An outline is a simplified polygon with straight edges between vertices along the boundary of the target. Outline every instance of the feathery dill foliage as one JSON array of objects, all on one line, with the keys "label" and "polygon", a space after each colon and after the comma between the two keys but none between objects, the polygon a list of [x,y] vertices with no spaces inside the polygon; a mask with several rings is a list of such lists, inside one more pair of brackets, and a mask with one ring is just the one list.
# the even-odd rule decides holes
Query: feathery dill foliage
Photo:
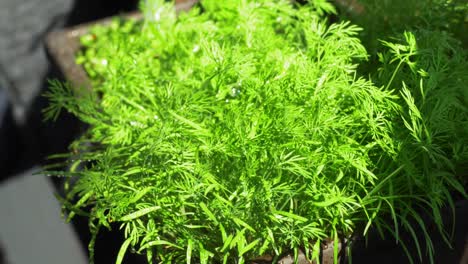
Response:
[{"label": "feathery dill foliage", "polygon": [[[399,228],[406,228],[414,237],[420,259],[424,253],[421,246],[425,246],[429,255],[433,254],[432,244],[421,218],[421,211],[431,213],[445,238],[439,209],[451,199],[449,191],[455,189],[465,192],[454,176],[454,168],[467,160],[466,144],[450,143],[450,137],[467,137],[466,125],[456,122],[466,117],[466,101],[455,92],[461,84],[466,82],[461,65],[445,79],[437,79],[437,60],[432,60],[416,47],[415,39],[408,33],[408,43],[386,43],[389,52],[381,54],[382,66],[379,78],[388,82],[378,86],[357,75],[357,64],[369,56],[357,37],[359,28],[346,22],[329,24],[324,15],[335,10],[325,0],[294,7],[289,1],[228,1],[206,0],[191,10],[176,17],[173,5],[154,0],[143,6],[144,22],[116,22],[109,28],[95,28],[93,37],[84,37],[85,49],[82,62],[93,78],[93,91],[85,92],[58,82],[52,82],[46,117],[55,118],[63,107],[91,126],[86,134],[73,144],[72,148],[82,154],[77,159],[87,164],[81,171],[49,173],[79,177],[68,193],[65,204],[72,213],[88,215],[92,233],[115,222],[120,223],[126,237],[116,261],[120,263],[129,247],[146,254],[149,262],[176,263],[245,263],[257,256],[268,254],[276,256],[303,248],[309,258],[318,259],[321,241],[330,237],[336,242],[355,233],[366,233],[370,227],[389,232],[399,241]],[[461,57],[446,54],[448,46],[441,46],[440,61],[457,65]],[[425,235],[426,244],[420,245],[415,233],[420,228]],[[438,82],[447,84],[451,98],[437,96],[448,92]],[[392,88],[405,81],[404,89]],[[424,40],[430,45],[433,35]],[[414,94],[415,83],[420,94]],[[335,263],[339,254],[335,249]]]},{"label": "feathery dill foliage", "polygon": [[468,2],[465,0],[382,0],[378,1],[372,0],[356,0],[350,2],[350,6],[340,8],[341,17],[345,19],[349,19],[354,23],[365,28],[360,37],[364,44],[372,53],[379,48],[379,39],[386,39],[394,33],[400,33],[406,30],[413,30],[416,28],[421,28],[435,30],[443,30],[451,33],[464,43],[465,48],[468,48],[468,36],[466,33],[468,29]]},{"label": "feathery dill foliage", "polygon": [[444,31],[419,29],[412,33],[406,32],[393,42],[382,41],[383,45],[387,47],[386,51],[378,54],[382,67],[371,78],[378,84],[387,83],[387,87],[391,87],[401,92],[403,98],[406,102],[404,109],[406,113],[403,117],[404,125],[410,130],[410,134],[400,133],[399,138],[412,138],[408,142],[409,157],[417,157],[424,165],[420,167],[428,173],[453,173],[461,175],[466,173],[468,157],[468,59],[468,53],[461,46],[460,42]]},{"label": "feathery dill foliage", "polygon": [[[417,115],[422,127],[411,135],[430,157],[438,168],[443,167],[459,175],[466,174],[466,165],[468,151],[465,147],[468,143],[468,89],[467,84],[468,54],[466,49],[468,42],[466,31],[468,27],[468,2],[461,0],[429,0],[425,1],[413,0],[387,0],[381,1],[357,0],[356,2],[363,8],[358,16],[344,12],[342,16],[359,25],[366,25],[360,33],[360,37],[367,49],[372,51],[370,61],[360,65],[359,73],[370,77],[377,86],[385,86],[403,94],[403,99],[408,95],[415,97],[407,104],[413,104],[415,109],[406,109],[407,114],[405,123],[412,114]],[[410,136],[402,130],[401,136]],[[412,126],[407,123],[408,130]],[[422,166],[427,170],[430,166]],[[419,137],[414,133],[420,133]],[[416,157],[412,154],[408,156]]]},{"label": "feathery dill foliage", "polygon": [[[396,192],[401,194],[408,193],[414,194],[420,193],[425,199],[420,210],[424,211],[434,219],[440,231],[444,232],[439,210],[445,203],[453,209],[451,193],[458,192],[466,199],[466,193],[468,154],[468,52],[462,48],[461,42],[446,31],[434,29],[415,29],[411,32],[405,31],[391,41],[381,41],[382,46],[378,55],[380,67],[368,73],[376,84],[401,95],[398,101],[402,111],[401,120],[394,122],[395,127],[393,139],[399,143],[399,149],[396,161],[392,166],[402,165],[402,174],[407,176],[396,179],[390,184],[389,194],[394,193],[393,186],[406,187]],[[426,253],[431,261],[434,253],[434,248],[422,222],[412,208],[406,208],[419,227],[426,240]],[[403,217],[399,221],[402,226],[407,229],[414,238],[420,261],[424,253],[415,235],[416,232]],[[395,202],[394,208],[402,208],[408,204],[397,205]],[[443,236],[448,244],[449,236]],[[459,181],[464,182],[464,186]]]}]

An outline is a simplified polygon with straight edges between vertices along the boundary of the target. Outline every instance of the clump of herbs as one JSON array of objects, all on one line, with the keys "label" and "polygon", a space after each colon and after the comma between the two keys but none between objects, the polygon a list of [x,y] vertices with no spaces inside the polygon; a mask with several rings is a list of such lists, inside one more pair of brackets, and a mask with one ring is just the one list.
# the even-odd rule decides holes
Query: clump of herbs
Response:
[{"label": "clump of herbs", "polygon": [[426,132],[426,137],[419,136],[418,141],[425,141],[424,146],[430,148],[436,146],[438,153],[434,158],[438,155],[448,158],[449,165],[458,175],[465,175],[467,155],[467,151],[464,146],[468,141],[466,128],[468,117],[468,95],[466,70],[468,67],[466,47],[468,47],[468,40],[465,33],[468,28],[468,2],[461,0],[431,0],[427,1],[409,0],[405,1],[397,0],[381,1],[355,0],[345,8],[341,6],[342,18],[348,18],[358,25],[366,25],[360,35],[366,48],[371,51],[371,60],[360,65],[359,73],[370,77],[377,86],[385,86],[404,93],[411,93],[414,98],[414,104],[422,117]]},{"label": "clump of herbs", "polygon": [[[303,249],[309,259],[319,259],[321,242],[328,238],[335,240],[335,248],[341,238],[357,233],[365,234],[370,227],[389,232],[399,241],[399,228],[403,227],[413,235],[419,257],[433,254],[432,243],[422,219],[422,212],[430,212],[445,239],[449,239],[442,226],[440,208],[451,201],[450,190],[464,191],[454,175],[456,165],[467,161],[466,138],[466,94],[458,93],[465,78],[461,65],[466,61],[459,49],[440,46],[440,60],[429,60],[424,48],[417,47],[414,35],[407,33],[405,41],[386,42],[387,52],[381,54],[382,65],[374,83],[359,76],[356,66],[369,56],[357,36],[361,29],[347,22],[328,23],[324,14],[334,12],[333,6],[322,0],[303,5],[293,5],[288,1],[224,1],[206,0],[191,10],[176,17],[173,5],[154,0],[144,6],[145,21],[141,23],[116,21],[114,29],[97,28],[85,38],[84,65],[93,78],[93,89],[88,92],[54,81],[48,96],[52,103],[45,111],[47,118],[55,118],[63,107],[91,126],[87,133],[70,147],[81,155],[75,158],[87,164],[82,170],[50,173],[78,177],[67,196],[68,209],[73,213],[87,214],[93,232],[114,222],[120,223],[126,237],[116,261],[120,263],[129,247],[146,254],[149,262],[176,263],[243,263],[265,254],[278,257],[283,253]],[[437,79],[439,62],[457,66],[455,71],[445,79]],[[426,242],[422,246],[416,235],[417,228],[423,232]],[[446,90],[454,93],[447,97],[439,98]],[[433,36],[429,34],[423,43],[430,43]],[[93,208],[88,213],[82,209],[89,206]],[[447,137],[455,137],[451,144]]]}]

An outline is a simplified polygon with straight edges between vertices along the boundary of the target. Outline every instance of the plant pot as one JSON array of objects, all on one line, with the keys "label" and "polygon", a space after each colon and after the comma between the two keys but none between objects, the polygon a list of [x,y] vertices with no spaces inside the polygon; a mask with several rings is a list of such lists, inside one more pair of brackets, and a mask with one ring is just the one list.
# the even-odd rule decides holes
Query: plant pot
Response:
[{"label": "plant pot", "polygon": [[[329,239],[321,246],[320,259],[320,263],[313,261],[312,262],[308,261],[303,251],[299,250],[298,259],[297,264],[333,264],[334,262],[334,240]],[[347,241],[348,240],[344,239],[338,243],[338,263],[345,263],[346,256],[345,256],[347,248]],[[282,258],[276,263],[280,264],[294,264],[294,255],[289,254]],[[271,262],[266,263],[272,263]]]},{"label": "plant pot", "polygon": [[[77,86],[88,87],[90,90],[91,86],[90,81],[85,71],[81,66],[76,64],[75,59],[75,54],[80,50],[80,43],[79,41],[80,37],[87,33],[90,27],[98,24],[105,25],[110,24],[114,17],[106,18],[92,22],[79,25],[66,29],[49,33],[46,38],[46,50],[49,58],[62,72],[66,80]],[[191,0],[186,0],[184,1],[178,1],[176,8],[178,12],[190,9],[197,1]],[[124,15],[124,18],[140,20],[142,18],[142,14],[138,12],[135,12]]]}]

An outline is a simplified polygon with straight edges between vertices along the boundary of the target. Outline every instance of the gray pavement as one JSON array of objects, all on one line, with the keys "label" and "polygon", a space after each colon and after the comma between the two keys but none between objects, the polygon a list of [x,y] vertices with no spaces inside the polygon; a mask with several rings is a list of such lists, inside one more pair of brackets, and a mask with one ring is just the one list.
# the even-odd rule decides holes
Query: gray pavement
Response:
[{"label": "gray pavement", "polygon": [[54,195],[54,188],[46,177],[42,175],[33,175],[40,169],[36,167],[12,178],[0,185],[0,242],[5,260],[5,264],[87,264],[87,257],[71,225],[66,223],[61,217],[60,205]]}]

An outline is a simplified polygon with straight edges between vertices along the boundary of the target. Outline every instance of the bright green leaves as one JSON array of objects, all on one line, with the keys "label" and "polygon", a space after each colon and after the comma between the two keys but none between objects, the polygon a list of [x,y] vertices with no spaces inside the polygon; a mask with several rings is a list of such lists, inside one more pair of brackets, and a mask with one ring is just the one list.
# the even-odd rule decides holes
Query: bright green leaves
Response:
[{"label": "bright green leaves", "polygon": [[302,222],[306,222],[308,219],[304,217],[291,213],[283,211],[274,211],[273,213],[274,217],[280,220],[291,221],[296,221],[302,223]]},{"label": "bright green leaves", "polygon": [[322,16],[322,15],[327,14],[336,14],[336,10],[335,8],[329,1],[325,0],[315,0],[317,1],[312,1],[308,4],[310,5],[314,8],[317,13]]},{"label": "bright green leaves", "polygon": [[186,253],[186,263],[189,264],[191,263],[192,256],[193,244],[194,243],[190,238],[188,241]]},{"label": "bright green leaves", "polygon": [[132,241],[131,239],[126,239],[120,248],[119,252],[115,263],[117,264],[121,264],[123,260],[123,259],[128,247]]},{"label": "bright green leaves", "polygon": [[212,220],[215,224],[218,224],[218,222],[215,215],[209,210],[205,203],[201,202],[199,205],[200,207],[206,215],[207,215],[208,219]]},{"label": "bright green leaves", "polygon": [[144,208],[136,211],[130,214],[124,216],[119,220],[122,221],[130,221],[141,217],[142,216],[158,210],[162,208],[159,206],[151,206],[153,207]]},{"label": "bright green leaves", "polygon": [[248,252],[249,251],[253,249],[253,248],[262,240],[259,238],[245,246],[243,245],[240,247],[238,247],[238,251],[240,256],[242,256]]},{"label": "bright green leaves", "polygon": [[408,115],[410,120],[406,120],[403,116],[403,121],[406,127],[411,133],[411,134],[417,142],[425,144],[427,139],[428,140],[427,144],[431,144],[431,138],[429,133],[427,129],[421,114],[418,108],[415,104],[414,99],[411,94],[410,90],[407,88],[405,83],[403,83],[402,96],[408,106]]},{"label": "bright green leaves", "polygon": [[[129,247],[146,253],[149,261],[164,263],[244,263],[263,254],[279,255],[302,248],[310,258],[318,258],[320,240],[333,239],[335,249],[339,239],[351,235],[355,230],[388,229],[398,239],[401,225],[414,234],[409,220],[421,221],[414,207],[431,205],[435,220],[440,218],[440,208],[452,188],[463,192],[463,187],[452,175],[456,167],[468,159],[467,138],[467,92],[460,89],[467,82],[466,57],[453,40],[441,32],[404,33],[398,40],[383,40],[379,69],[367,74],[373,79],[362,78],[357,64],[370,57],[358,37],[366,31],[348,22],[329,23],[323,15],[335,12],[329,1],[313,1],[303,6],[292,6],[289,1],[226,1],[204,0],[199,7],[176,18],[173,5],[160,0],[151,0],[144,5],[145,23],[115,20],[110,27],[96,28],[81,41],[85,47],[79,59],[93,79],[93,91],[83,94],[72,91],[68,85],[53,82],[47,96],[53,104],[45,110],[47,119],[55,119],[64,108],[91,126],[86,134],[74,144],[81,164],[85,164],[68,198],[80,197],[75,204],[65,202],[71,211],[82,214],[82,209],[91,206],[90,220],[108,228],[114,220],[123,224],[126,239],[119,252],[117,262],[121,262]],[[391,223],[385,223],[385,216],[391,216]]]},{"label": "bright green leaves", "polygon": [[176,22],[176,11],[172,3],[167,3],[167,1],[161,0],[148,0],[142,3],[142,10],[144,14],[145,27],[151,27],[155,29],[152,33],[160,32],[161,35],[164,36],[166,31],[170,30]]},{"label": "bright green leaves", "polygon": [[392,63],[398,61],[402,61],[408,65],[413,71],[415,66],[410,57],[417,54],[418,48],[416,44],[416,40],[414,35],[410,32],[404,32],[405,44],[394,43],[386,41],[381,41],[387,47],[388,47],[394,58],[389,62]]},{"label": "bright green leaves", "polygon": [[[404,25],[407,31],[398,32],[398,27],[388,28],[378,56],[380,62],[378,70],[370,69],[365,73],[374,76],[372,80],[390,91],[392,90],[399,94],[398,116],[392,122],[393,131],[392,136],[394,142],[398,142],[392,159],[398,161],[394,163],[388,162],[388,172],[394,171],[388,177],[377,183],[375,187],[365,198],[364,203],[372,202],[372,196],[379,196],[385,203],[375,200],[375,205],[379,211],[386,211],[393,217],[393,225],[379,221],[375,212],[367,216],[377,228],[389,230],[400,241],[398,226],[403,227],[413,238],[419,259],[423,258],[422,247],[426,246],[426,254],[431,260],[434,253],[432,243],[429,236],[422,245],[414,233],[427,233],[426,227],[414,208],[421,206],[431,211],[443,238],[447,238],[441,220],[440,208],[453,203],[451,195],[447,195],[448,189],[466,195],[464,190],[452,184],[458,181],[456,174],[463,173],[456,164],[459,157],[452,150],[468,142],[468,132],[460,127],[467,125],[468,111],[465,107],[459,107],[461,101],[466,102],[467,98],[466,89],[466,70],[468,66],[466,50],[462,49],[459,41],[446,31],[455,31],[451,28],[442,31],[436,17],[447,15],[442,11],[428,21],[429,26],[422,28],[413,24]],[[441,0],[419,9],[419,13],[433,12],[445,1]],[[389,21],[389,23],[403,23],[400,21]],[[408,195],[407,199],[398,195]],[[408,213],[399,213],[399,209]],[[438,177],[445,174],[448,177]],[[465,155],[464,162],[468,161]],[[409,4],[414,4],[412,0]]]}]

